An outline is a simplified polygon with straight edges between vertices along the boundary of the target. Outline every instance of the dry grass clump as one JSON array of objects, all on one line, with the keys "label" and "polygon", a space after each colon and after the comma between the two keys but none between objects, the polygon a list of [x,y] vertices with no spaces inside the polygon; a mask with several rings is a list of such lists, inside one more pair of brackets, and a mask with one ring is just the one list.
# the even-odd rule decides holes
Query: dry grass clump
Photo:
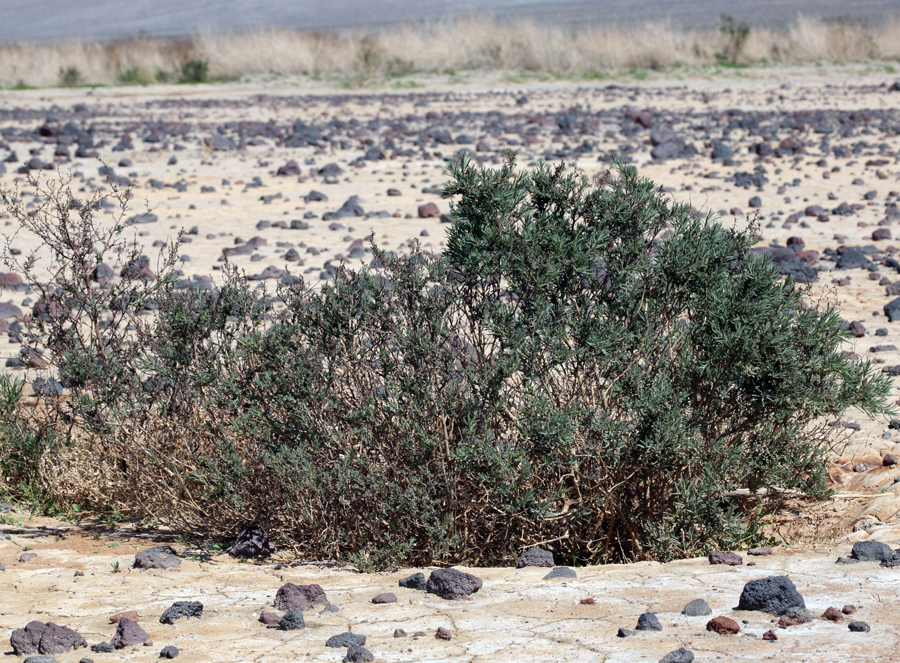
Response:
[{"label": "dry grass clump", "polygon": [[900,59],[900,18],[892,15],[876,26],[844,21],[828,22],[800,15],[786,29],[751,28],[736,49],[734,30],[683,30],[662,22],[628,27],[595,25],[573,28],[526,19],[503,21],[475,16],[396,25],[380,29],[341,32],[303,31],[274,28],[235,33],[205,31],[183,39],[140,37],[106,42],[74,41],[55,44],[13,44],[0,46],[0,85],[52,86],[64,83],[67,70],[79,73],[79,80],[90,84],[143,83],[177,81],[180,68],[187,61],[206,61],[214,78],[233,78],[251,75],[321,75],[361,81],[418,72],[473,71],[520,71],[569,76],[579,76],[633,69],[667,69],[681,65],[709,65],[725,59],[734,64],[886,61]]}]

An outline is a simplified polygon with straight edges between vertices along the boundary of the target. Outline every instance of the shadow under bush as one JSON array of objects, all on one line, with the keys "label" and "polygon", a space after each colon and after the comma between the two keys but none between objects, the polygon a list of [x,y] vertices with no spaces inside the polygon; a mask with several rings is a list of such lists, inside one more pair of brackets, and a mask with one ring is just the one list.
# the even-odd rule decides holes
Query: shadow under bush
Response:
[{"label": "shadow under bush", "polygon": [[[512,159],[499,170],[478,170],[465,157],[451,166],[452,223],[445,254],[435,257],[417,247],[401,258],[373,249],[374,261],[362,271],[339,268],[332,283],[313,289],[298,278],[270,298],[229,265],[216,292],[176,288],[173,252],[153,279],[135,277],[136,251],[121,268],[124,276],[105,286],[87,278],[56,282],[43,295],[60,309],[29,324],[32,343],[42,344],[67,393],[42,399],[28,422],[54,423],[55,451],[42,459],[43,475],[57,503],[110,504],[123,513],[224,534],[251,522],[263,525],[304,557],[350,559],[363,568],[440,563],[507,564],[528,544],[543,544],[571,563],[676,558],[758,541],[760,503],[727,495],[736,489],[774,486],[824,496],[828,418],[855,406],[872,415],[887,413],[888,381],[867,363],[854,363],[839,351],[846,334],[833,308],[801,307],[802,289],[777,277],[778,268],[751,254],[752,231],[729,230],[674,203],[628,166],[593,187],[577,175],[544,166],[517,175]],[[54,248],[57,260],[94,268],[98,258]],[[85,328],[85,300],[108,316]],[[9,438],[4,439],[4,473],[9,465]]]}]

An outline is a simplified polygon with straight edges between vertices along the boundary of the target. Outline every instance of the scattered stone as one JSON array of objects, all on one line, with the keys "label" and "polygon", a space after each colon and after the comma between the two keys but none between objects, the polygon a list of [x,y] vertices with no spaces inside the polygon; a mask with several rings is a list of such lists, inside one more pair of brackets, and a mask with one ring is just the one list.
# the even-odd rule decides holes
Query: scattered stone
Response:
[{"label": "scattered stone", "polygon": [[[364,635],[345,632],[340,634],[329,637],[325,644],[326,647],[337,648],[348,647],[352,645],[362,646],[366,644],[367,637]],[[395,630],[395,637],[397,637]]]},{"label": "scattered stone", "polygon": [[778,616],[784,615],[791,607],[806,608],[805,603],[792,581],[786,576],[771,576],[766,578],[750,581],[744,585],[737,610],[758,610]]},{"label": "scattered stone", "polygon": [[822,616],[824,619],[835,622],[840,622],[843,618],[842,612],[838,609],[830,605],[825,611]]},{"label": "scattered stone", "polygon": [[268,612],[265,611],[261,612],[258,622],[259,621],[269,627],[277,627],[280,621],[281,617],[277,613],[273,612]]},{"label": "scattered stone", "polygon": [[135,557],[133,568],[138,568],[143,570],[150,569],[166,569],[179,568],[182,562],[174,549],[166,545],[152,547],[138,553]]},{"label": "scattered stone", "polygon": [[482,580],[476,576],[453,569],[438,569],[431,573],[426,586],[426,591],[437,595],[445,599],[455,599],[470,595],[482,589]]},{"label": "scattered stone", "polygon": [[777,635],[772,629],[765,631],[761,638],[766,641],[778,641]]},{"label": "scattered stone", "polygon": [[580,600],[580,604],[585,605],[594,605],[596,602],[594,598],[590,597],[589,598],[585,598]]},{"label": "scattered stone", "polygon": [[843,614],[847,615],[854,614],[857,610],[855,605],[851,604],[846,604],[848,605],[843,606],[842,611]]},{"label": "scattered stone", "polygon": [[305,628],[305,621],[302,609],[292,609],[285,613],[280,620],[278,626],[280,630],[293,630]]},{"label": "scattered stone", "polygon": [[395,593],[385,592],[385,593],[381,593],[372,598],[371,601],[374,604],[383,604],[394,603],[398,602]]},{"label": "scattered stone", "polygon": [[689,650],[683,647],[669,653],[659,660],[659,663],[692,663],[694,660],[694,654]]},{"label": "scattered stone", "polygon": [[95,653],[113,653],[116,649],[108,642],[104,641],[93,645],[90,647],[91,651]]},{"label": "scattered stone", "polygon": [[662,631],[662,626],[657,616],[656,612],[647,612],[640,615],[636,626],[636,630],[645,630]]},{"label": "scattered stone", "polygon": [[737,634],[740,630],[740,625],[734,620],[724,616],[719,616],[709,621],[706,625],[706,630],[715,632],[721,635]]},{"label": "scattered stone", "polygon": [[688,616],[705,616],[711,614],[712,612],[710,607],[704,599],[695,599],[685,605],[684,609],[682,610],[682,614]]},{"label": "scattered stone", "polygon": [[318,605],[327,605],[329,604],[324,591],[318,584],[302,585],[296,585],[292,583],[286,583],[277,591],[274,602],[274,607],[280,610],[308,610]]},{"label": "scattered stone", "polygon": [[855,632],[870,632],[870,627],[868,623],[864,621],[853,621],[848,624],[849,630]]},{"label": "scattered stone", "polygon": [[519,558],[516,564],[516,568],[535,567],[547,567],[549,568],[554,566],[553,552],[537,547],[532,547],[525,551]]},{"label": "scattered stone", "polygon": [[348,646],[347,655],[342,659],[342,663],[369,663],[375,660],[374,656],[370,651],[363,647],[355,645]]},{"label": "scattered stone", "polygon": [[403,579],[399,580],[399,586],[410,589],[426,591],[427,587],[427,583],[424,573],[418,572]]},{"label": "scattered stone", "polygon": [[438,627],[437,632],[436,630],[435,638],[448,641],[452,639],[452,635],[450,631],[443,627]]},{"label": "scattered stone", "polygon": [[172,659],[176,658],[179,654],[178,648],[172,645],[170,645],[165,647],[160,651],[159,658]]},{"label": "scattered stone", "polygon": [[26,563],[38,557],[37,553],[31,552],[25,552],[20,555],[18,559],[19,563]]},{"label": "scattered stone", "polygon": [[116,632],[110,642],[115,649],[121,649],[125,647],[137,645],[152,646],[152,642],[146,631],[135,622],[127,618],[122,618],[119,622]]},{"label": "scattered stone", "polygon": [[807,623],[812,621],[812,617],[807,609],[798,607],[793,607],[787,610],[785,614],[781,615],[778,621],[778,626],[781,628],[786,628],[797,625]]},{"label": "scattered stone", "polygon": [[748,551],[748,554],[752,556],[767,556],[773,554],[773,548],[770,546],[765,546],[763,547],[753,548]]},{"label": "scattered stone", "polygon": [[893,550],[886,544],[881,542],[871,541],[857,541],[853,546],[851,553],[851,558],[861,561],[875,561],[879,562],[884,561],[890,561],[893,557]]},{"label": "scattered stone", "polygon": [[884,456],[882,460],[883,466],[893,466],[898,464],[898,458],[893,454],[888,453]]},{"label": "scattered stone", "polygon": [[397,638],[402,637],[407,637],[407,633],[402,629],[398,629],[400,628],[394,630],[393,638]]},{"label": "scattered stone", "polygon": [[709,563],[712,565],[722,564],[732,566],[743,565],[743,560],[741,556],[735,553],[727,553],[719,551],[713,551],[708,556]]},{"label": "scattered stone", "polygon": [[56,659],[49,656],[39,655],[37,656],[31,656],[25,659],[23,663],[57,663]]},{"label": "scattered stone", "polygon": [[259,558],[271,556],[277,552],[277,548],[267,535],[264,529],[254,524],[243,529],[232,546],[226,552],[233,557]]},{"label": "scattered stone", "polygon": [[555,568],[549,573],[543,577],[543,580],[555,579],[556,578],[577,579],[577,574],[573,569],[564,566]]},{"label": "scattered stone", "polygon": [[198,618],[202,617],[203,609],[203,604],[195,601],[175,601],[173,605],[164,612],[159,619],[159,623],[172,625],[179,619],[183,617],[194,617]]},{"label": "scattered stone", "polygon": [[636,630],[627,629],[620,627],[617,633],[617,637],[624,638],[632,636],[637,634]]},{"label": "scattered stone", "polygon": [[440,211],[437,205],[433,202],[429,202],[419,206],[418,209],[418,218],[435,218],[440,216]]}]

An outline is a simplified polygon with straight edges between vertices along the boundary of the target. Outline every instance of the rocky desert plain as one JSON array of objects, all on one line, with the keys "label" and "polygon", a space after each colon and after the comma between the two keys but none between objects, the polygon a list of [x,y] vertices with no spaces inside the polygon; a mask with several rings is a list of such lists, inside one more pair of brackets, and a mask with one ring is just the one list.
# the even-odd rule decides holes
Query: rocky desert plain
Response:
[{"label": "rocky desert plain", "polygon": [[[670,195],[731,225],[758,218],[761,248],[797,279],[811,284],[810,297],[832,300],[854,333],[845,350],[872,360],[892,376],[900,371],[900,285],[900,259],[892,233],[900,233],[900,81],[883,67],[764,68],[708,76],[567,82],[475,81],[463,86],[432,82],[411,90],[386,87],[344,89],[326,84],[291,85],[283,81],[197,85],[0,91],[0,186],[29,193],[23,167],[47,177],[70,176],[75,190],[110,187],[107,177],[135,188],[127,229],[155,267],[159,251],[180,240],[182,287],[214,288],[225,253],[253,279],[274,283],[290,274],[325,282],[336,264],[366,264],[370,237],[382,247],[401,253],[415,240],[440,252],[450,203],[441,197],[446,160],[463,148],[486,167],[500,163],[507,149],[517,150],[519,167],[564,160],[593,179],[623,157]],[[242,559],[166,527],[143,531],[133,523],[57,520],[30,514],[22,504],[5,505],[0,536],[0,640],[11,661],[148,661],[177,654],[180,661],[275,663],[281,661],[680,661],[900,661],[900,566],[892,552],[900,543],[900,424],[851,412],[832,425],[843,443],[835,447],[829,472],[836,497],[820,503],[792,496],[767,527],[773,548],[707,558],[561,569],[535,567],[458,569],[479,578],[433,576],[430,593],[398,582],[420,571],[426,581],[437,569],[404,569],[367,575],[328,560],[299,560],[286,549],[261,559]],[[32,309],[34,294],[7,273],[0,296],[4,331]],[[5,369],[31,380],[47,372],[39,359],[21,354],[14,328],[0,337]],[[0,214],[0,228],[23,258],[40,246]],[[168,568],[141,568],[138,552],[168,544],[178,556],[146,554]],[[802,600],[783,581],[749,582],[787,575]],[[555,562],[533,552],[528,558],[552,566]],[[115,209],[108,208],[99,220],[113,222]]]}]

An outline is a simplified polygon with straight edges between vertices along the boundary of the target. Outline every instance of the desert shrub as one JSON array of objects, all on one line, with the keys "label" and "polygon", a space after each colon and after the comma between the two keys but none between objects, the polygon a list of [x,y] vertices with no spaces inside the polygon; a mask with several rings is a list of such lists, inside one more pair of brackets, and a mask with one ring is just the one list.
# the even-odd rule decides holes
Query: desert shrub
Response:
[{"label": "desert shrub", "polygon": [[203,83],[209,81],[209,66],[207,61],[194,59],[183,63],[181,68],[180,83]]},{"label": "desert shrub", "polygon": [[716,54],[716,59],[721,63],[736,65],[743,52],[744,47],[750,34],[750,28],[748,24],[742,21],[738,24],[732,16],[725,14],[720,15],[719,30],[720,34],[724,40],[723,50]]},{"label": "desert shrub", "polygon": [[144,69],[136,66],[123,70],[119,71],[117,75],[117,80],[120,84],[129,85],[140,85],[145,86],[150,84],[154,81],[152,75]]},{"label": "desert shrub", "polygon": [[84,80],[80,71],[74,67],[68,67],[64,69],[61,68],[59,72],[59,81],[61,86],[70,88],[74,87],[78,87],[84,84]]},{"label": "desert shrub", "polygon": [[[373,263],[358,271],[339,267],[332,282],[317,288],[288,277],[273,298],[228,264],[216,292],[179,287],[172,251],[151,278],[120,221],[107,231],[91,219],[100,202],[77,202],[63,185],[46,191],[48,202],[32,210],[8,192],[2,199],[15,219],[43,237],[60,267],[48,284],[37,279],[31,260],[21,267],[48,307],[28,325],[29,342],[42,345],[67,394],[37,399],[59,441],[39,462],[51,496],[57,503],[105,504],[125,515],[147,517],[220,535],[250,522],[260,523],[308,557],[350,559],[366,570],[401,564],[510,562],[523,545],[541,542],[574,563],[677,557],[758,542],[761,499],[733,499],[734,489],[777,486],[819,496],[826,494],[827,419],[855,406],[873,415],[887,412],[888,381],[867,363],[854,363],[839,351],[846,334],[834,308],[800,305],[805,292],[752,252],[753,230],[727,229],[710,217],[697,218],[627,166],[594,184],[557,166],[517,173],[513,159],[497,170],[477,170],[465,156],[450,165],[451,226],[444,255],[432,255],[415,246],[407,256],[393,256],[372,245]],[[118,255],[122,277],[104,286],[89,276],[105,255]],[[118,193],[124,211],[129,192]]]}]

